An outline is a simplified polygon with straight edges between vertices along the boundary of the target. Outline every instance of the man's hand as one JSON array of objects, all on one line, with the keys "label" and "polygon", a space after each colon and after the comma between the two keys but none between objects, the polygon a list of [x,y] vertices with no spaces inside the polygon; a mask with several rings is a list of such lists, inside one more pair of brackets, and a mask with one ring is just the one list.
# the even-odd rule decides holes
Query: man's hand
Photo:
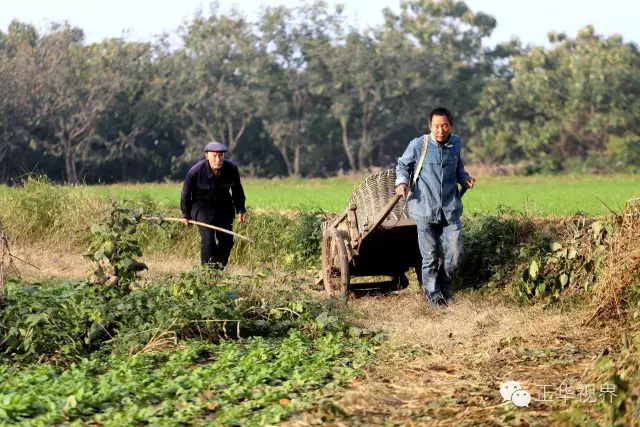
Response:
[{"label": "man's hand", "polygon": [[183,223],[184,221],[185,225],[190,226],[189,219],[187,218],[183,218]]},{"label": "man's hand", "polygon": [[240,213],[238,216],[238,223],[244,223],[246,218],[246,213]]},{"label": "man's hand", "polygon": [[408,185],[404,184],[401,184],[397,186],[395,191],[397,195],[399,195],[403,197],[403,199],[406,199],[408,195],[409,191],[409,189]]},{"label": "man's hand", "polygon": [[472,177],[470,177],[466,182],[465,180],[465,185],[467,189],[471,189],[474,185],[475,179]]}]

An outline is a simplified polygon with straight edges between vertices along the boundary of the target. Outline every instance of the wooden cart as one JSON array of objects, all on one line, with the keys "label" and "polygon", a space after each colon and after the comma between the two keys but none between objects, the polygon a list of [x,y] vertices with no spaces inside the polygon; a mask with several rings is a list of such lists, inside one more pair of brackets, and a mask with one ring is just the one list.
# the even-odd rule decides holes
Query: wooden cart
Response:
[{"label": "wooden cart", "polygon": [[408,217],[405,201],[395,194],[395,168],[371,175],[362,182],[352,195],[347,209],[339,215],[323,224],[322,255],[322,280],[324,288],[331,297],[340,297],[346,299],[355,286],[351,284],[351,277],[384,276],[392,278],[388,283],[397,288],[407,287],[408,283],[406,273],[410,268],[414,268],[420,281],[421,271],[421,257],[418,244],[416,221]]}]

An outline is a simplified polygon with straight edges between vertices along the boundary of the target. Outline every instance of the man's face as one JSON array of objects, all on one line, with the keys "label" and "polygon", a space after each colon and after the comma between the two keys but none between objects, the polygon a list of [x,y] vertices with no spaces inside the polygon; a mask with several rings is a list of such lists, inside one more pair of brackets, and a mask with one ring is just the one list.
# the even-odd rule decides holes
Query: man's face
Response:
[{"label": "man's face", "polygon": [[212,169],[219,169],[222,167],[224,158],[224,152],[207,152],[205,155],[206,159],[207,158]]},{"label": "man's face", "polygon": [[451,125],[447,117],[445,116],[434,115],[431,120],[430,127],[433,136],[437,142],[442,142],[446,141],[450,134],[451,130]]}]

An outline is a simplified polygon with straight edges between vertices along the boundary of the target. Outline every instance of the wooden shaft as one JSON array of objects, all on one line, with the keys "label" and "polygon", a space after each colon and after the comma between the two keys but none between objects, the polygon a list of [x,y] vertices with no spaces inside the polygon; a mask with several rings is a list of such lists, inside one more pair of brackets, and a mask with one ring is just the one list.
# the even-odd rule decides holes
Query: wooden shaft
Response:
[{"label": "wooden shaft", "polygon": [[339,216],[334,219],[330,226],[336,228],[340,222],[342,222],[347,216],[347,214],[348,210],[346,210],[339,215]]},{"label": "wooden shaft", "polygon": [[384,221],[389,214],[393,209],[402,196],[397,194],[387,203],[385,207],[378,215],[374,220],[372,225],[367,233],[361,238],[361,242]]},{"label": "wooden shaft", "polygon": [[[230,234],[240,238],[248,241],[253,242],[252,240],[239,234],[233,232],[225,229],[208,224],[192,220],[188,220],[189,223],[205,227]],[[167,221],[180,222],[184,222],[184,219],[180,218],[161,218],[143,217],[142,220],[153,221],[151,220]]]},{"label": "wooden shaft", "polygon": [[357,223],[357,219],[355,211],[358,207],[353,203],[349,205],[348,212],[348,223],[349,235],[351,242],[351,244],[354,248],[358,243],[359,237],[359,233]]}]

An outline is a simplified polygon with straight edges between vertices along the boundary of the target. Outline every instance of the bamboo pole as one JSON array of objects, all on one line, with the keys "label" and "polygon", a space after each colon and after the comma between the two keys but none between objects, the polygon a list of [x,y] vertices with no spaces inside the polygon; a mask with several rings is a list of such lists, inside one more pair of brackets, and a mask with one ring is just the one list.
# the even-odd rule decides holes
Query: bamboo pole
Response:
[{"label": "bamboo pole", "polygon": [[[208,224],[192,220],[188,220],[188,223],[196,225],[205,227],[230,234],[250,242],[254,242],[252,240],[239,234],[233,232],[225,229]],[[142,217],[141,220],[152,221],[163,221],[180,222],[184,223],[184,218],[162,218],[146,217]]]}]

